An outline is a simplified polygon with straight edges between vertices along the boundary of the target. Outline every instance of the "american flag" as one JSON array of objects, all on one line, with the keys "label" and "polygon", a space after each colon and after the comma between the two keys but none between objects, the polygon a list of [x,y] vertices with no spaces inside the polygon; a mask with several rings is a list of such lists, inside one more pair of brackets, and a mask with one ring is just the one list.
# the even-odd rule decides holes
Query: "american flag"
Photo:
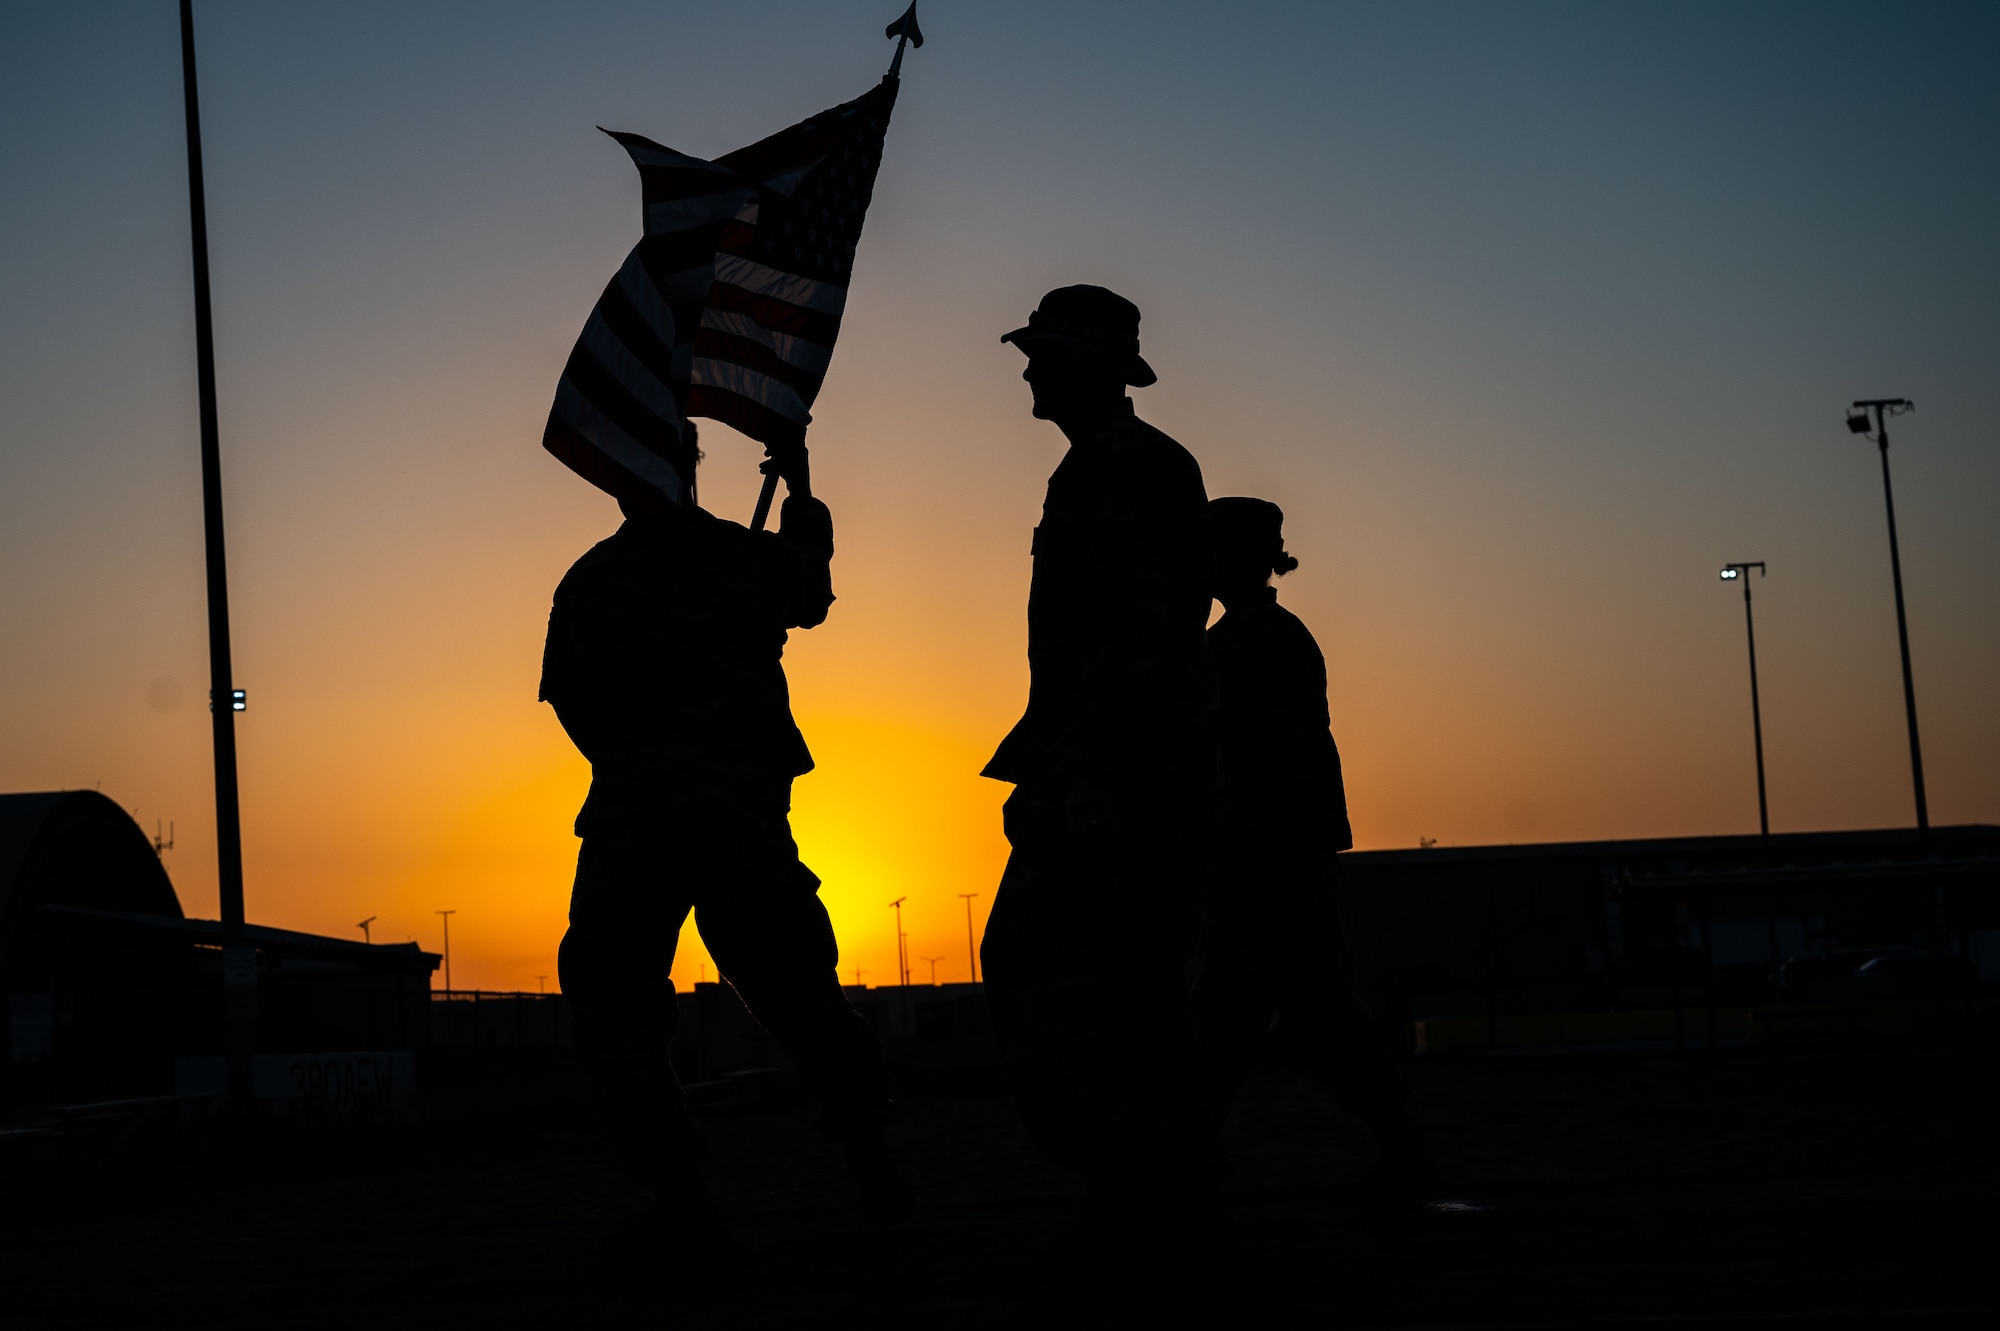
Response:
[{"label": "american flag", "polygon": [[693,158],[634,134],[612,133],[640,170],[646,232],[602,294],[564,368],[544,436],[544,448],[592,483],[625,500],[658,509],[683,502],[689,416],[722,420],[769,447],[801,442],[837,337],[854,259],[899,82],[892,75],[868,93],[714,161]]}]

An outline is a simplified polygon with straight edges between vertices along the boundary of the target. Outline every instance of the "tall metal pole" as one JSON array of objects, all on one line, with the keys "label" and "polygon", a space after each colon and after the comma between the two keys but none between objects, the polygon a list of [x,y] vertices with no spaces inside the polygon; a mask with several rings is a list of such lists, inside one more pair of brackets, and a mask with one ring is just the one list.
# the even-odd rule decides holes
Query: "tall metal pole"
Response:
[{"label": "tall metal pole", "polygon": [[452,990],[449,933],[449,916],[456,913],[455,909],[433,911],[443,918],[443,958],[445,987],[447,994]]},{"label": "tall metal pole", "polygon": [[979,977],[973,925],[972,900],[981,894],[975,892],[958,894],[966,902],[966,911],[968,938],[968,955],[971,978],[973,983],[978,983]]},{"label": "tall metal pole", "polygon": [[1726,580],[1734,579],[1742,581],[1745,605],[1753,711],[1753,727],[1761,836],[1768,838],[1769,831],[1764,758],[1761,737],[1761,709],[1755,649],[1749,570],[1755,568],[1763,576],[1766,569],[1764,561],[1735,562],[1726,565],[1721,576]]},{"label": "tall metal pole", "polygon": [[192,0],[179,0],[192,251],[206,569],[219,891],[227,1036],[227,1105],[232,1114],[248,1113],[254,1105],[251,1065],[257,978],[255,951],[244,946],[245,915],[237,761],[233,723],[237,707],[231,658],[205,197],[192,8]]},{"label": "tall metal pole", "polygon": [[905,946],[905,936],[901,927],[900,916],[901,907],[907,897],[898,899],[888,904],[895,911],[896,921],[898,961],[898,968],[900,983],[905,989],[909,983],[909,971]]},{"label": "tall metal pole", "polygon": [[1875,440],[1878,444],[1883,478],[1898,628],[1904,695],[1918,828],[1928,833],[1928,812],[1915,701],[1898,541],[1888,454],[1889,440],[1886,424],[1887,416],[1913,409],[1913,404],[1903,398],[1856,401],[1853,406],[1862,410],[1864,422],[1868,411],[1874,412]]}]

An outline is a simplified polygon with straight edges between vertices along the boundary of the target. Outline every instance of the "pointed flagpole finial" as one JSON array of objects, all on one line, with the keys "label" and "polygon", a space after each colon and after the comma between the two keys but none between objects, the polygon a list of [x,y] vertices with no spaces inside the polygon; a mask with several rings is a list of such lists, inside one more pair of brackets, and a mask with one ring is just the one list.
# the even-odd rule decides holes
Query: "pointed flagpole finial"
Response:
[{"label": "pointed flagpole finial", "polygon": [[885,38],[891,37],[898,38],[898,42],[887,77],[898,77],[906,44],[920,48],[925,42],[917,20],[917,3],[913,0],[904,14],[885,28]]}]

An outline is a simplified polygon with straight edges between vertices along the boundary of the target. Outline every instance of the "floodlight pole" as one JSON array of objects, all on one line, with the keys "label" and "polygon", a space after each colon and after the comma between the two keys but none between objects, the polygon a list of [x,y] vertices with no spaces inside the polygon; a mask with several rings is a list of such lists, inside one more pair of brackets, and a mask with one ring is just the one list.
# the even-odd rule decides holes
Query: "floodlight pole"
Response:
[{"label": "floodlight pole", "polygon": [[966,912],[968,936],[968,956],[972,983],[979,983],[977,952],[974,937],[972,907],[972,900],[981,894],[974,892],[957,894],[966,902]]},{"label": "floodlight pole", "polygon": [[448,995],[452,990],[449,936],[449,917],[457,912],[453,910],[437,910],[433,912],[443,917],[443,960],[445,984],[445,990]]},{"label": "floodlight pole", "polygon": [[179,0],[190,215],[211,687],[210,704],[215,791],[219,901],[226,1024],[226,1106],[232,1115],[245,1116],[254,1110],[252,1059],[257,990],[256,953],[245,946],[245,915],[237,761],[233,724],[237,708],[231,659],[205,196],[192,7],[192,0]]},{"label": "floodlight pole", "polygon": [[[1886,427],[1886,418],[1913,410],[1914,402],[1898,399],[1855,400],[1851,407],[1860,412],[1860,417],[1850,416],[1850,429],[1865,434],[1868,413],[1873,412],[1874,442],[1878,443],[1884,487],[1898,629],[1904,696],[1918,829],[1928,835],[1928,812],[1917,719],[1896,522],[1888,457],[1889,437]],[[1856,426],[1857,419],[1865,424]]]},{"label": "floodlight pole", "polygon": [[1765,561],[1749,561],[1726,564],[1722,576],[1724,580],[1741,580],[1744,596],[1753,710],[1753,728],[1761,837],[1769,838],[1765,767],[1761,735],[1761,710],[1754,638],[1754,620],[1752,615],[1749,570],[1755,568],[1761,577],[1766,575]]},{"label": "floodlight pole", "polygon": [[900,912],[902,904],[908,899],[903,896],[888,904],[896,913],[897,944],[900,984],[906,989],[909,983],[909,970],[905,948],[905,936],[902,929]]}]

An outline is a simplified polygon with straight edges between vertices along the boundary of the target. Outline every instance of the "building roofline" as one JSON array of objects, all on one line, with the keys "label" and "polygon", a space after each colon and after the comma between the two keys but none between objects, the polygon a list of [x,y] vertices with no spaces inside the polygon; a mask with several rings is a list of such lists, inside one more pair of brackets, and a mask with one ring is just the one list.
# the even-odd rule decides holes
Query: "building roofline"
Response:
[{"label": "building roofline", "polygon": [[[442,955],[425,952],[415,942],[374,944],[248,923],[243,926],[245,941],[259,950],[307,959],[344,962],[374,968],[432,972],[440,966]],[[45,911],[128,929],[180,934],[199,942],[220,945],[222,930],[220,921],[150,915],[50,903],[41,907]]]},{"label": "building roofline", "polygon": [[[1348,851],[1339,858],[1355,868],[1415,864],[1444,864],[1478,861],[1517,861],[1697,855],[1730,852],[1791,852],[1902,843],[1915,849],[1925,845],[1926,834],[1913,827],[1902,828],[1782,833],[1627,839]],[[1974,846],[2000,842],[2000,827],[1983,823],[1930,828],[1928,838],[1934,851],[1942,843]]]}]

